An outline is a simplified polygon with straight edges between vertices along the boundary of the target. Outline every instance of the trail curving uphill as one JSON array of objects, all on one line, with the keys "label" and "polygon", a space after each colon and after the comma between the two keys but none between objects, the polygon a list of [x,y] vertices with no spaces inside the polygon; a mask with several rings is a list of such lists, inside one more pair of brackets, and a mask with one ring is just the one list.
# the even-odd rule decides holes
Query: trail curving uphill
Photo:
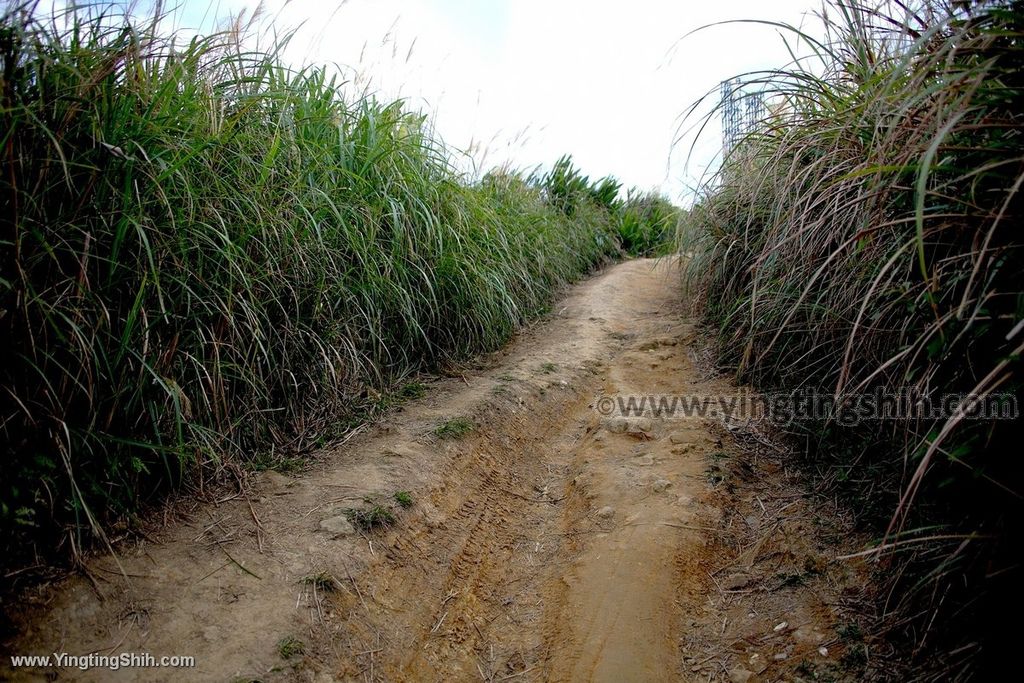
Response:
[{"label": "trail curving uphill", "polygon": [[[195,669],[11,669],[5,657],[0,673],[18,681],[56,673],[57,680],[554,681],[776,680],[802,667],[833,672],[848,644],[836,638],[836,625],[854,618],[864,579],[854,566],[829,562],[844,531],[835,509],[824,513],[802,494],[800,483],[762,437],[740,434],[705,419],[608,420],[595,409],[596,397],[623,394],[713,394],[733,391],[726,382],[701,373],[695,365],[694,325],[686,318],[673,260],[624,262],[571,289],[547,319],[454,378],[441,380],[423,397],[319,458],[312,470],[299,476],[261,474],[246,495],[226,495],[217,503],[172,506],[145,539],[90,560],[88,575],[39,589],[8,612],[16,627],[3,649],[12,654],[144,652],[196,657]],[[394,525],[365,532],[348,525],[345,510],[395,508]],[[392,503],[400,490],[412,498],[408,510]],[[796,572],[802,580],[778,582]]]}]

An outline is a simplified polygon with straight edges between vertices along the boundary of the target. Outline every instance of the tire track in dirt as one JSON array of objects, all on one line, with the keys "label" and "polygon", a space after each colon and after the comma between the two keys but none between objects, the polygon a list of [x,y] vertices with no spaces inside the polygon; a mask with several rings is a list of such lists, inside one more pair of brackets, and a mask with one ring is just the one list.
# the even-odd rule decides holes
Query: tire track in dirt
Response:
[{"label": "tire track in dirt", "polygon": [[[691,430],[656,417],[605,421],[575,454],[576,477],[589,503],[585,513],[601,518],[600,531],[582,544],[571,570],[562,577],[560,607],[549,614],[546,630],[552,681],[679,680],[677,648],[681,590],[702,585],[701,575],[677,575],[674,569],[680,558],[701,552],[701,537],[685,527],[692,526],[696,501],[705,492],[700,478],[708,439],[699,425]],[[678,392],[687,362],[684,348],[676,341],[688,332],[674,319],[657,326],[657,313],[650,312],[647,319],[660,341],[647,341],[622,354],[605,379],[602,393],[607,396]],[[567,529],[581,525],[579,516],[565,519]]]},{"label": "tire track in dirt", "polygon": [[[443,558],[439,571],[417,574],[400,562],[375,568],[375,582],[388,586],[387,608],[370,617],[370,630],[409,631],[393,660],[384,652],[379,666],[391,680],[498,680],[507,676],[528,676],[528,680],[677,680],[677,554],[693,551],[696,537],[677,525],[692,514],[676,508],[692,507],[699,491],[701,452],[671,441],[667,425],[645,424],[621,434],[593,410],[596,395],[673,389],[674,376],[689,362],[677,339],[686,333],[678,304],[661,285],[666,274],[639,262],[615,282],[595,292],[579,312],[601,324],[602,370],[572,377],[573,395],[549,411],[526,411],[522,419],[495,423],[490,432],[466,446],[468,466],[445,478],[454,481],[480,480],[478,487],[444,488],[450,524],[419,547],[426,556]],[[401,596],[422,595],[430,609],[400,609]],[[351,676],[360,672],[350,661],[346,670]],[[397,533],[425,538],[415,529]],[[663,343],[645,342],[656,333]],[[613,506],[612,516],[597,517]]]},{"label": "tire track in dirt", "polygon": [[[450,509],[441,533],[423,534],[418,530],[397,531],[398,538],[415,533],[425,541],[419,549],[427,557],[438,558],[436,572],[411,573],[402,561],[375,568],[375,581],[388,587],[386,596],[378,596],[382,602],[396,607],[378,613],[371,628],[395,631],[398,625],[408,632],[393,661],[380,664],[389,677],[400,679],[453,679],[497,676],[496,667],[522,671],[535,657],[536,642],[532,642],[527,628],[521,637],[509,637],[510,629],[523,630],[524,621],[537,618],[525,612],[512,615],[519,596],[537,594],[542,575],[536,557],[551,557],[557,542],[546,538],[545,530],[557,521],[562,496],[548,495],[565,485],[550,478],[550,469],[555,463],[546,436],[536,435],[531,439],[518,438],[502,444],[498,438],[482,438],[472,446],[466,467],[474,473],[453,473],[449,480],[461,482],[478,478],[478,485],[448,488],[432,496],[441,509]],[[423,607],[417,610],[405,604],[411,596],[419,596]],[[541,457],[524,462],[523,453],[534,453]]]}]

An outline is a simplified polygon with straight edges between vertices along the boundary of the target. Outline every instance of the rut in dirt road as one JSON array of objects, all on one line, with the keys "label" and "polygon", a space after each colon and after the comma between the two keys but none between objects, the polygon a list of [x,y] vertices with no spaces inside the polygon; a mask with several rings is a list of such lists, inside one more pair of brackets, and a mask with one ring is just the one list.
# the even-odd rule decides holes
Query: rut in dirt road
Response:
[{"label": "rut in dirt road", "polygon": [[[669,393],[688,366],[679,302],[663,284],[670,272],[649,262],[637,262],[567,300],[558,317],[572,326],[538,358],[524,357],[524,373],[547,368],[553,379],[543,391],[557,392],[553,399],[523,395],[517,379],[498,387],[515,401],[533,401],[511,415],[483,418],[481,434],[456,455],[447,480],[429,499],[442,521],[440,527],[396,532],[395,551],[373,569],[374,600],[387,606],[385,610],[351,613],[363,633],[387,633],[393,646],[380,653],[380,665],[402,679],[489,678],[528,671],[549,680],[674,680],[677,666],[678,594],[687,580],[675,570],[684,557],[694,555],[701,539],[685,529],[702,489],[703,450],[713,441],[700,428],[673,432],[651,420],[607,421],[593,409],[595,396],[645,390]],[[356,674],[366,663],[352,660],[348,671]]]},{"label": "rut in dirt road", "polygon": [[[725,392],[729,385],[703,376],[694,368],[692,325],[685,318],[675,263],[667,259],[625,262],[572,289],[548,319],[499,352],[331,452],[304,476],[262,475],[248,496],[226,496],[219,503],[169,509],[167,521],[134,545],[121,547],[119,562],[101,555],[88,563],[91,582],[77,577],[38,592],[35,607],[15,616],[20,634],[6,645],[13,652],[144,652],[195,656],[188,680],[433,681],[595,681],[756,680],[809,658],[818,666],[828,653],[828,632],[839,613],[834,594],[846,585],[832,577],[764,591],[770,576],[820,560],[823,551],[791,515],[805,503],[785,485],[752,478],[725,492],[715,471],[729,450],[722,428],[701,419],[606,418],[594,407],[599,396]],[[409,492],[413,504],[388,529],[361,531],[346,521],[346,511],[388,508],[395,492]],[[181,680],[181,672],[136,669],[79,671],[64,669],[58,680]],[[4,671],[15,679],[32,677],[26,670]]]}]

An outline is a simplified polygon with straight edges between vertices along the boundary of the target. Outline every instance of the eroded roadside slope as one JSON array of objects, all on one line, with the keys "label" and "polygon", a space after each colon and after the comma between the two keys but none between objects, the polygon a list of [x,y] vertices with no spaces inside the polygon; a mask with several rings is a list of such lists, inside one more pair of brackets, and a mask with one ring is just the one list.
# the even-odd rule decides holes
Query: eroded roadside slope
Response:
[{"label": "eroded roadside slope", "polygon": [[[426,396],[320,458],[303,476],[261,475],[249,493],[172,514],[144,540],[120,547],[120,557],[97,556],[88,565],[93,581],[76,577],[37,591],[9,613],[18,634],[5,643],[4,651],[18,654],[146,652],[197,658],[187,680],[429,681],[456,680],[592,681],[767,680],[835,669],[840,655],[857,647],[835,635],[857,607],[862,578],[848,565],[830,561],[839,547],[811,520],[817,512],[788,473],[760,445],[706,420],[607,420],[594,409],[597,396],[729,392],[726,382],[702,375],[694,365],[694,328],[685,317],[672,261],[637,260],[621,264],[572,289],[549,318],[459,377],[439,382]],[[181,670],[79,670],[49,671],[60,680],[183,680]],[[397,522],[388,529],[360,530],[347,524],[346,510],[395,509]],[[48,672],[4,669],[15,680],[43,676]],[[395,503],[395,492],[409,492],[409,509]]]}]

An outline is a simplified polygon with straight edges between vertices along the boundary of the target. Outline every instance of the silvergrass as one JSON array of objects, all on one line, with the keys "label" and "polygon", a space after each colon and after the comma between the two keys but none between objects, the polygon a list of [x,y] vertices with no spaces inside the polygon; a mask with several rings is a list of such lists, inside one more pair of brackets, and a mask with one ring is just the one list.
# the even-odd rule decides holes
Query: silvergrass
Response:
[{"label": "silvergrass", "polygon": [[[949,393],[1011,392],[1020,400],[1024,254],[1018,228],[1024,209],[1020,190],[1024,174],[1024,18],[1020,5],[1007,3],[870,2],[831,2],[822,16],[824,39],[799,38],[812,44],[815,60],[774,72],[749,74],[747,80],[767,93],[770,112],[727,157],[692,212],[681,237],[684,250],[694,252],[687,278],[719,333],[722,363],[746,380],[775,389],[811,388],[844,396],[877,388],[936,398]],[[995,615],[1021,605],[1020,566],[1016,555],[1021,535],[1022,481],[1018,457],[1022,421],[982,421],[958,415],[939,421],[919,420],[850,429],[830,421],[802,424],[815,466],[855,498],[864,521],[880,535],[880,558],[893,567],[886,608],[922,654],[949,653],[935,665],[952,676],[985,670],[1013,650],[995,625]]]},{"label": "silvergrass", "polygon": [[245,28],[186,40],[159,33],[159,17],[138,21],[104,5],[74,5],[55,16],[35,15],[31,4],[6,6],[0,17],[0,117],[4,152],[0,188],[3,258],[0,273],[0,329],[9,350],[0,371],[4,456],[0,503],[4,555],[9,563],[76,553],[104,523],[128,516],[158,493],[183,484],[197,489],[242,467],[295,466],[301,453],[358,424],[413,374],[502,344],[523,321],[544,311],[556,289],[620,253],[613,210],[618,186],[613,180],[564,195],[574,209],[555,206],[543,178],[496,171],[477,181],[461,176],[425,118],[399,102],[345,98],[335,77],[326,68],[289,69],[278,56],[280,43],[263,52],[246,49]]}]

